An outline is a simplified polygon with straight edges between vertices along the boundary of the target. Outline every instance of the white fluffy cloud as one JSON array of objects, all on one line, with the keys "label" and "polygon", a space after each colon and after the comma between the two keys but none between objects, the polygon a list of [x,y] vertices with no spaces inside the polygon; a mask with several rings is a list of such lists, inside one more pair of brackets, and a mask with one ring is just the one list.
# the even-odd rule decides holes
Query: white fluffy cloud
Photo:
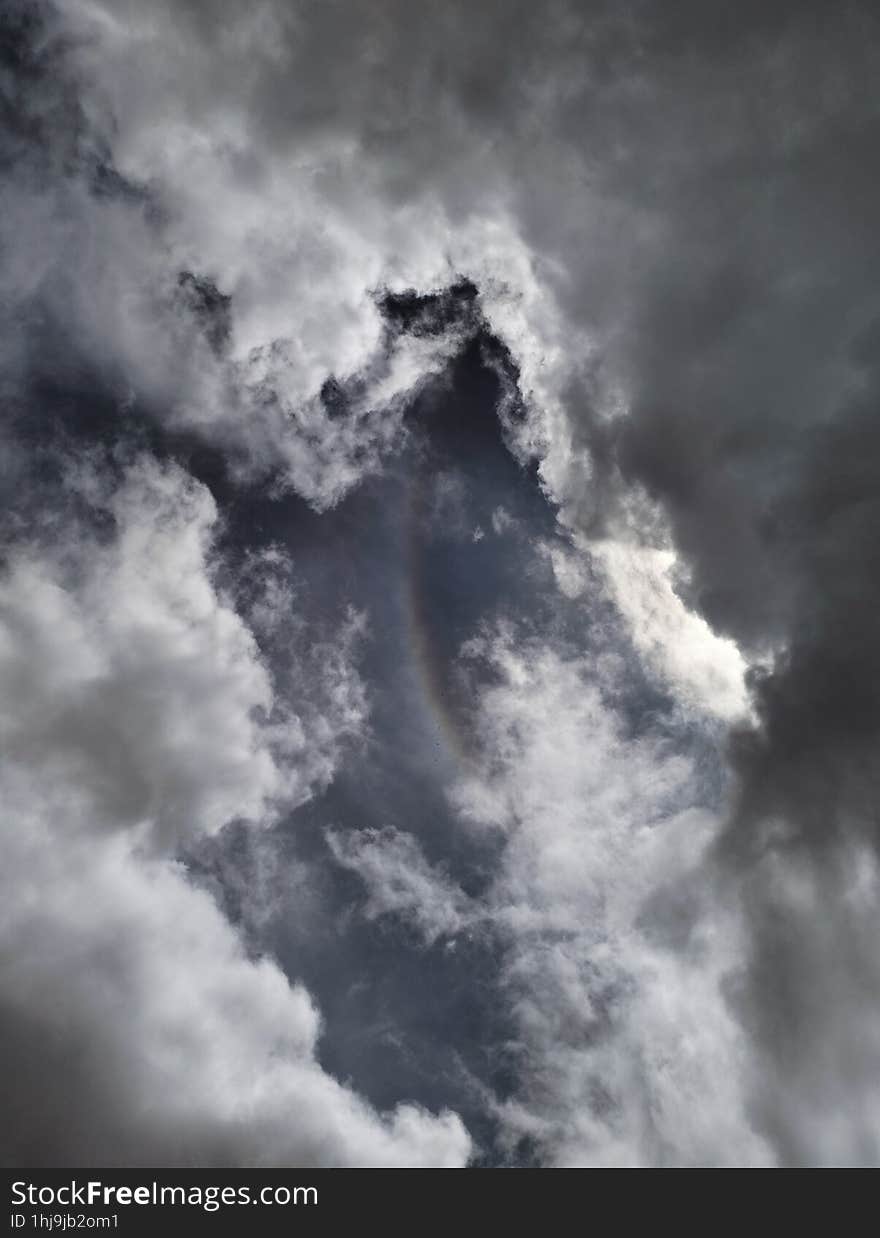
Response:
[{"label": "white fluffy cloud", "polygon": [[[108,143],[116,168],[161,204],[161,225],[129,201],[91,202],[73,182],[47,196],[39,185],[40,209],[14,196],[7,214],[17,231],[38,232],[43,274],[20,270],[12,286],[54,285],[59,267],[67,272],[53,297],[77,302],[73,319],[93,354],[110,356],[170,415],[228,445],[248,469],[282,468],[287,482],[319,509],[333,504],[401,441],[403,401],[460,347],[460,333],[388,342],[373,295],[379,287],[438,288],[460,271],[476,279],[487,320],[515,357],[529,416],[507,435],[516,450],[539,457],[542,482],[571,525],[587,524],[603,501],[583,423],[589,409],[605,424],[627,417],[627,358],[621,327],[638,311],[633,270],[648,276],[658,260],[666,223],[594,170],[594,138],[569,125],[567,91],[581,92],[614,114],[615,97],[595,84],[606,17],[591,26],[575,6],[507,33],[510,60],[521,66],[521,85],[499,73],[487,85],[485,128],[469,123],[466,105],[470,57],[492,57],[495,9],[440,21],[433,36],[456,69],[441,106],[431,104],[433,55],[399,4],[381,4],[336,23],[317,5],[295,12],[270,2],[239,12],[234,6],[105,4],[100,0],[67,0],[61,11],[76,40],[66,65],[77,81],[88,118]],[[691,706],[728,721],[747,712],[742,653],[683,605],[669,584],[669,563],[635,531],[626,545],[610,538],[596,544],[596,557],[648,666]],[[174,292],[178,271],[204,272],[232,299],[228,352],[217,358]],[[332,418],[319,397],[326,379],[352,380],[350,415]],[[659,105],[672,109],[660,72]],[[527,139],[531,154],[524,167],[519,144]],[[531,145],[537,131],[560,135]],[[503,131],[495,135],[490,122],[504,115]]]},{"label": "white fluffy cloud", "polygon": [[479,918],[479,912],[456,884],[437,869],[429,865],[416,839],[392,827],[382,830],[328,831],[326,837],[333,856],[340,865],[358,874],[365,884],[369,897],[362,913],[371,920],[387,915],[396,915],[411,921],[425,941],[431,944],[441,937],[456,935],[472,926]]},{"label": "white fluffy cloud", "polygon": [[[736,921],[708,905],[695,877],[718,823],[698,804],[694,766],[651,733],[631,739],[609,700],[614,680],[586,661],[537,645],[520,646],[502,633],[473,651],[489,661],[499,681],[482,693],[480,723],[488,777],[463,784],[458,794],[459,809],[477,823],[503,829],[508,837],[501,872],[492,891],[493,909],[512,940],[506,982],[523,1040],[524,1096],[506,1113],[513,1130],[532,1134],[555,1164],[749,1163],[767,1159],[767,1150],[750,1128],[745,1111],[745,1045],[721,995],[721,977],[739,961]],[[665,948],[665,937],[684,937]]]},{"label": "white fluffy cloud", "polygon": [[421,927],[427,940],[478,925],[498,933],[506,949],[502,988],[517,1027],[519,1090],[498,1110],[509,1140],[530,1136],[545,1162],[559,1166],[769,1163],[773,1155],[749,1122],[750,1064],[747,1044],[723,997],[723,980],[743,962],[741,932],[736,915],[714,903],[703,861],[720,823],[697,804],[697,770],[655,734],[630,739],[612,704],[614,668],[591,666],[587,660],[501,631],[471,643],[469,655],[492,668],[492,683],[481,690],[478,722],[481,752],[477,773],[464,780],[454,793],[458,811],[475,828],[502,831],[504,845],[498,873],[482,900],[466,900],[442,872],[432,871],[413,839],[365,835],[332,844],[343,863],[361,874],[369,892],[368,915],[398,913]]},{"label": "white fluffy cloud", "polygon": [[208,894],[195,888],[172,855],[179,843],[241,817],[260,823],[328,779],[340,744],[364,719],[354,670],[330,659],[326,692],[314,684],[310,707],[300,716],[277,699],[252,634],[215,586],[210,557],[215,508],[208,493],[179,470],[142,459],[130,467],[116,490],[91,474],[78,484],[79,497],[113,515],[113,530],[97,535],[74,521],[51,528],[51,548],[23,544],[14,553],[0,587],[3,777],[2,937],[17,944],[0,965],[6,1071],[12,1082],[4,1159],[13,1163],[412,1164],[460,1165],[468,1158],[469,1138],[455,1115],[431,1116],[410,1105],[382,1117],[323,1071],[314,1056],[321,1023],[308,995],[267,959],[253,960]]},{"label": "white fluffy cloud", "polygon": [[605,579],[606,587],[618,607],[635,644],[647,667],[666,685],[683,708],[731,722],[744,720],[751,714],[745,679],[747,664],[734,640],[717,636],[703,618],[687,608],[674,589],[674,574],[678,562],[673,551],[609,540],[595,543],[589,548]]},{"label": "white fluffy cloud", "polygon": [[[666,226],[592,172],[590,138],[567,127],[566,89],[591,92],[604,21],[593,31],[574,7],[555,22],[529,21],[511,36],[510,52],[530,90],[492,79],[493,108],[508,104],[503,137],[467,124],[461,92],[448,92],[445,109],[427,108],[432,81],[408,74],[408,40],[425,72],[433,61],[399,5],[380,5],[331,27],[320,7],[306,6],[301,15],[269,2],[243,12],[224,4],[219,15],[198,4],[107,5],[98,0],[67,0],[61,11],[76,40],[66,68],[76,79],[89,121],[106,138],[117,170],[154,195],[163,215],[159,224],[137,203],[107,198],[96,204],[75,181],[13,192],[5,214],[11,228],[39,240],[41,271],[12,266],[10,296],[46,287],[94,354],[112,359],[170,415],[238,451],[244,468],[282,468],[287,482],[319,509],[333,504],[401,441],[403,401],[461,345],[455,332],[429,339],[386,339],[373,293],[380,287],[437,288],[462,271],[477,280],[487,320],[515,357],[529,416],[508,435],[516,450],[539,457],[542,482],[574,527],[588,522],[603,498],[581,423],[588,407],[604,424],[626,418],[628,396],[621,326],[635,312],[630,263],[650,274]],[[596,545],[597,559],[649,665],[691,704],[727,720],[747,711],[742,654],[683,606],[669,584],[668,564],[636,532],[630,546],[606,539]],[[228,352],[217,358],[174,291],[181,269],[204,273],[232,298]],[[471,33],[476,51],[462,45],[458,21],[441,22],[436,36],[467,85],[467,57],[486,54],[496,16],[490,7]],[[329,377],[350,381],[350,415],[330,417],[319,392]],[[525,168],[517,148],[543,118],[562,138],[538,144]],[[394,82],[385,95],[376,87],[383,63]],[[619,240],[624,218],[630,227],[629,249]]]},{"label": "white fluffy cloud", "polygon": [[[277,696],[252,634],[231,604],[216,592],[211,573],[211,543],[218,512],[208,491],[175,468],[162,468],[145,458],[131,467],[118,491],[92,498],[114,520],[116,533],[108,541],[86,531],[49,529],[49,546],[14,549],[3,585],[4,636],[0,732],[13,761],[47,778],[89,789],[94,826],[152,832],[166,848],[197,834],[214,833],[233,817],[262,820],[276,803],[299,804],[332,773],[338,742],[363,722],[364,700],[353,672],[335,682],[327,716],[302,717]],[[100,489],[101,483],[85,474],[78,485]]]}]

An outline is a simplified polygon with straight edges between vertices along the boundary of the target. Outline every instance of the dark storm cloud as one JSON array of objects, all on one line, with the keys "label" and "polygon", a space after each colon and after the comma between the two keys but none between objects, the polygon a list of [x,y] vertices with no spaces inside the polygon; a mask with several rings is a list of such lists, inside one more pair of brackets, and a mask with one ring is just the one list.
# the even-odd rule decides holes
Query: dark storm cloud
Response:
[{"label": "dark storm cloud", "polygon": [[[861,346],[853,357],[850,390],[821,426],[804,431],[797,449],[798,468],[774,514],[770,553],[784,564],[780,587],[792,591],[793,613],[783,654],[755,683],[760,731],[738,737],[733,753],[742,793],[721,856],[744,890],[754,923],[753,960],[748,982],[737,996],[749,1025],[768,1056],[775,1087],[755,1104],[789,1162],[875,1163],[880,1153],[871,1083],[876,1067],[875,1045],[861,1031],[877,1021],[878,980],[869,943],[875,931],[873,872],[878,842],[878,741],[880,737],[880,647],[876,626],[878,563],[878,371],[876,359]],[[821,1118],[822,1104],[845,1108],[849,1120],[828,1126]]]},{"label": "dark storm cloud", "polygon": [[[877,980],[864,945],[874,926],[870,900],[876,827],[880,646],[876,629],[878,436],[877,289],[880,259],[876,228],[880,189],[873,156],[880,134],[876,80],[878,31],[867,8],[793,12],[773,19],[738,23],[734,39],[716,42],[697,20],[687,28],[687,61],[670,36],[663,50],[682,70],[675,116],[681,127],[662,132],[658,156],[642,145],[625,198],[659,221],[660,243],[635,277],[631,311],[617,341],[631,409],[614,427],[580,423],[601,467],[643,487],[661,504],[689,573],[681,591],[713,624],[771,662],[753,678],[758,730],[738,736],[733,755],[742,790],[719,857],[741,884],[753,928],[752,963],[734,1003],[767,1056],[754,1113],[789,1163],[877,1162],[876,1110],[869,1081],[877,1063],[869,1027],[876,1018]],[[589,525],[609,516],[587,495],[583,510]]]}]

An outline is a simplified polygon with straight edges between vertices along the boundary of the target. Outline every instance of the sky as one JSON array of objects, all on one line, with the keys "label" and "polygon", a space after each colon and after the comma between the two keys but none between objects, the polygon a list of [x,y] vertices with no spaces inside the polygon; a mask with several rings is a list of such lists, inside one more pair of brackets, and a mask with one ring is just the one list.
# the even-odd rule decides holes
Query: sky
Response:
[{"label": "sky", "polygon": [[0,17],[0,750],[0,927],[0,1158],[6,1166],[461,1167],[872,1166],[880,1162],[880,631],[880,176],[880,15],[873,4],[699,0],[443,0],[427,8],[397,0],[9,0]]}]

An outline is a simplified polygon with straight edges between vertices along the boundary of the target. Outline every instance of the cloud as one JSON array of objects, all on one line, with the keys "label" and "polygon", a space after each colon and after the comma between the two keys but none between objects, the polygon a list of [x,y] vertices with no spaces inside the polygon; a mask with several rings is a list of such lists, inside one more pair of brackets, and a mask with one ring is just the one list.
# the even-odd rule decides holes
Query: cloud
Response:
[{"label": "cloud", "polygon": [[3,1160],[13,1164],[455,1165],[467,1160],[470,1140],[457,1117],[402,1105],[389,1115],[378,1114],[324,1071],[315,1058],[321,1020],[307,993],[266,957],[252,957],[207,892],[195,888],[175,853],[181,844],[242,817],[260,825],[328,780],[340,746],[362,721],[360,695],[347,687],[340,657],[327,663],[329,684],[313,686],[312,700],[330,702],[322,717],[311,706],[300,716],[279,699],[252,634],[214,584],[212,536],[217,513],[208,492],[177,468],[141,458],[126,466],[118,485],[93,470],[69,484],[87,499],[92,523],[66,521],[47,544],[19,543],[2,580],[3,788],[4,803],[3,936],[15,944],[0,968],[4,1058],[9,1078]]},{"label": "cloud", "polygon": [[415,839],[397,831],[333,834],[329,840],[339,862],[359,874],[368,892],[365,916],[397,915],[419,929],[428,945],[440,934],[492,931],[502,944],[499,996],[512,1015],[517,1086],[495,1109],[510,1149],[525,1140],[544,1165],[770,1164],[773,1152],[752,1126],[748,1103],[751,1065],[748,1044],[724,996],[727,977],[742,965],[745,947],[735,902],[716,904],[706,859],[722,824],[702,803],[700,772],[658,732],[630,738],[614,703],[614,677],[582,658],[502,629],[471,642],[467,657],[492,675],[480,681],[476,724],[480,747],[477,768],[455,788],[455,805],[472,829],[500,831],[504,840],[494,878],[480,897],[467,898],[440,869],[429,864]]},{"label": "cloud", "polygon": [[[380,307],[384,290],[440,290],[467,276],[479,290],[479,312],[514,359],[524,416],[513,426],[503,399],[499,412],[516,456],[539,461],[539,481],[578,546],[599,567],[648,672],[701,720],[735,721],[754,704],[731,749],[741,795],[714,854],[719,880],[748,907],[752,941],[737,1007],[768,1067],[754,1087],[762,1120],[782,1158],[865,1158],[871,1150],[847,1063],[852,1046],[815,990],[846,1002],[869,1047],[871,1003],[861,1006],[864,918],[848,898],[848,882],[876,847],[874,757],[880,720],[876,624],[877,176],[878,15],[870,5],[741,4],[721,12],[706,4],[560,3],[548,7],[446,4],[429,18],[397,0],[364,5],[64,2],[33,27],[5,155],[17,172],[2,189],[3,367],[16,409],[34,369],[58,375],[70,353],[88,358],[115,391],[118,418],[195,429],[247,477],[270,475],[323,511],[378,468],[405,436],[404,404],[466,341],[472,322],[429,336],[392,330]],[[173,798],[153,809],[155,833],[218,827],[231,804],[256,815],[294,779],[302,790],[326,777],[282,753],[253,720],[219,725],[227,756],[209,793],[153,738]],[[102,783],[91,790],[100,815],[142,811],[134,786],[91,765],[95,730],[66,730],[56,761]],[[52,578],[17,567],[35,605],[34,649],[47,615],[85,659],[83,626],[99,614],[53,594]],[[490,780],[469,789],[469,815],[502,821],[511,796],[529,819],[542,817],[537,795]],[[265,698],[267,681],[238,654],[234,624],[214,653],[248,709]],[[807,933],[799,901],[774,901],[777,857],[814,909],[831,900],[832,939]],[[562,756],[512,715],[495,737],[500,761],[519,751],[521,728],[552,769]],[[806,1140],[834,1096],[855,1117],[832,1146]],[[23,723],[39,738],[52,734],[37,687],[23,683]],[[179,281],[186,271],[207,282],[222,331]],[[792,1092],[769,1114],[767,1080],[790,1079]],[[137,737],[113,716],[112,739],[124,756]],[[557,556],[562,591],[579,592],[578,571]],[[191,687],[217,702],[197,663]],[[501,661],[512,693],[524,669]],[[820,1053],[824,1032],[839,1038],[838,1052]],[[809,1065],[787,1073],[793,1045]],[[662,784],[679,767],[658,756]],[[613,767],[618,741],[601,748]],[[199,761],[199,736],[183,729]]]},{"label": "cloud", "polygon": [[433,1117],[407,1104],[383,1118],[322,1070],[314,1056],[320,1020],[307,994],[268,960],[251,960],[207,893],[195,889],[172,861],[143,859],[125,836],[95,841],[76,801],[22,795],[7,783],[3,931],[19,948],[6,955],[0,983],[4,1013],[4,1056],[9,1074],[3,1156],[6,1164],[351,1165],[457,1165],[468,1159],[469,1141],[459,1120],[450,1114]]},{"label": "cloud", "polygon": [[[10,311],[3,342],[10,378],[22,385],[44,359],[33,355],[35,337],[46,333],[60,358],[45,368],[61,369],[69,351],[85,358],[115,385],[117,409],[124,419],[136,400],[139,414],[204,436],[228,453],[230,466],[248,478],[273,473],[320,510],[333,505],[359,480],[379,470],[383,456],[401,445],[403,406],[425,380],[442,370],[468,332],[457,327],[429,336],[390,331],[380,309],[381,294],[391,275],[361,236],[354,218],[336,211],[292,169],[290,177],[272,175],[274,187],[226,162],[221,135],[169,124],[159,150],[123,157],[119,124],[76,79],[77,55],[100,44],[111,59],[138,46],[137,33],[87,5],[70,5],[63,13],[47,5],[11,24],[10,36],[29,72],[21,77],[19,107],[33,122],[5,152],[17,172],[3,188],[4,263],[0,277]],[[448,263],[431,272],[445,284]]]},{"label": "cloud", "polygon": [[502,829],[508,840],[492,891],[493,913],[510,937],[504,984],[520,1028],[522,1090],[505,1111],[512,1132],[531,1136],[549,1163],[564,1165],[761,1163],[769,1151],[752,1129],[743,1103],[749,1057],[740,1031],[727,1010],[720,983],[737,963],[742,945],[735,911],[713,906],[699,875],[719,821],[702,803],[700,778],[689,757],[673,750],[659,733],[629,738],[613,704],[613,685],[585,660],[499,633],[473,649],[494,671],[494,681],[480,693],[479,731],[483,746],[483,778],[462,783],[457,798],[460,811],[478,826]]},{"label": "cloud", "polygon": [[[878,996],[880,985],[873,946],[877,931],[878,862],[875,848],[859,836],[863,825],[846,792],[830,805],[824,779],[834,775],[833,766],[811,781],[820,798],[812,808],[822,825],[837,836],[817,854],[802,844],[801,832],[811,810],[796,800],[798,811],[754,821],[750,830],[764,850],[728,878],[750,926],[749,965],[731,986],[730,999],[748,1035],[757,1071],[748,1102],[755,1122],[773,1142],[779,1161],[785,1165],[838,1166],[871,1166],[877,1163],[880,1096],[877,1085],[878,1041]],[[804,771],[803,795],[809,795],[811,776]],[[841,838],[841,816],[850,829]]]},{"label": "cloud", "polygon": [[591,555],[606,579],[608,590],[620,610],[632,638],[648,667],[668,686],[675,701],[684,709],[694,709],[729,722],[746,720],[751,712],[745,678],[748,667],[735,641],[717,636],[702,617],[687,608],[675,590],[672,578],[677,559],[673,551],[609,541],[592,544]]},{"label": "cloud", "polygon": [[333,830],[327,832],[327,841],[336,862],[358,875],[367,887],[368,899],[361,913],[369,920],[391,915],[410,920],[429,946],[441,937],[453,937],[473,926],[476,916],[469,899],[453,881],[429,865],[416,839],[392,827],[382,830],[368,829],[343,833]]},{"label": "cloud", "polygon": [[[301,717],[275,695],[271,677],[250,631],[230,603],[215,591],[211,571],[211,545],[218,514],[210,493],[173,466],[161,467],[144,457],[128,468],[121,486],[107,495],[93,494],[94,509],[112,520],[117,535],[106,541],[90,531],[51,529],[49,545],[15,547],[2,589],[7,646],[3,672],[5,705],[0,723],[7,751],[19,766],[90,791],[94,825],[150,832],[166,850],[195,835],[215,832],[234,816],[260,821],[279,803],[299,804],[330,779],[339,742],[362,725],[365,705],[354,674],[330,662],[326,682],[327,716]],[[100,487],[101,481],[87,475],[83,484]]]}]

